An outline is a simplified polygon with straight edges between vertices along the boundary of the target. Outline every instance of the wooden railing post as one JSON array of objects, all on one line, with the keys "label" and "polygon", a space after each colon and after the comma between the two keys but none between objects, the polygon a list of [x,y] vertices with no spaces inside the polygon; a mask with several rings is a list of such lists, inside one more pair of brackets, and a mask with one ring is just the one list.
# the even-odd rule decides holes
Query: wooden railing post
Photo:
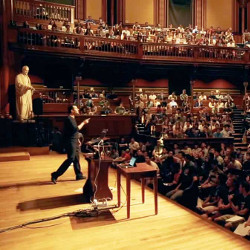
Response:
[{"label": "wooden railing post", "polygon": [[71,8],[70,11],[70,16],[69,20],[72,25],[74,24],[74,18],[75,12],[74,8]]},{"label": "wooden railing post", "polygon": [[141,59],[143,58],[143,43],[138,42],[138,58]]},{"label": "wooden railing post", "polygon": [[192,80],[190,80],[190,84],[191,96],[191,112],[193,112],[194,105],[193,96],[193,91],[194,81]]},{"label": "wooden railing post", "polygon": [[245,53],[243,57],[243,61],[247,63],[250,61],[250,56],[249,49],[244,51],[246,52]]},{"label": "wooden railing post", "polygon": [[194,59],[197,60],[199,56],[199,47],[194,47]]},{"label": "wooden railing post", "polygon": [[80,48],[79,46],[81,52],[84,53],[84,47],[85,39],[82,35],[79,40],[80,44]]}]

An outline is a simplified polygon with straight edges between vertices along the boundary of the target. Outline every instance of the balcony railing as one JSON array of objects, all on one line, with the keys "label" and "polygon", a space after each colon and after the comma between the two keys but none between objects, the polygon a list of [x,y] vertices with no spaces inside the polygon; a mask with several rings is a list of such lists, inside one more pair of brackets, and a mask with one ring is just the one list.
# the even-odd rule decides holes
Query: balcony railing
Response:
[{"label": "balcony railing", "polygon": [[51,3],[42,1],[22,0],[14,0],[13,3],[13,19],[16,21],[20,20],[21,21],[29,21],[30,19],[34,19],[45,20],[52,19],[56,21],[66,21],[72,23],[73,23],[74,19],[74,6],[59,4]]},{"label": "balcony railing", "polygon": [[81,35],[62,32],[43,30],[38,30],[19,28],[16,42],[27,49],[46,51],[52,52],[69,53],[84,55],[90,55],[100,57],[108,57],[123,58],[141,60],[175,61],[195,63],[225,63],[230,64],[232,63],[249,65],[250,50],[246,48],[216,47],[210,46],[183,45],[159,43],[144,43],[133,41],[119,40],[88,36]]}]

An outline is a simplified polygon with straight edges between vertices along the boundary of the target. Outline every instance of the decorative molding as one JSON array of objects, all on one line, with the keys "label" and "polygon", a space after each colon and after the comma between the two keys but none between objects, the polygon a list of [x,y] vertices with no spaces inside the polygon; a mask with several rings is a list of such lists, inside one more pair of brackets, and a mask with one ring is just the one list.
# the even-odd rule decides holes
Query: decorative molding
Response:
[{"label": "decorative molding", "polygon": [[242,8],[247,8],[248,3],[250,0],[237,0],[238,4],[239,2],[239,7]]}]

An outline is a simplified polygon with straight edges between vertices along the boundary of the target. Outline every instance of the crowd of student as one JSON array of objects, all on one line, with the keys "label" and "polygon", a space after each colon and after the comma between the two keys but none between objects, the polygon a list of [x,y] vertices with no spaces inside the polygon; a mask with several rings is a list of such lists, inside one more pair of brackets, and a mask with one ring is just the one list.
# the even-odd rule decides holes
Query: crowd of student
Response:
[{"label": "crowd of student", "polygon": [[[75,28],[70,31],[73,33],[94,36],[98,36],[104,38],[118,39],[125,40],[137,41],[146,42],[154,42],[158,43],[162,42],[172,44],[180,44],[201,45],[224,46],[231,47],[235,47],[235,43],[231,27],[223,32],[219,26],[216,30],[212,26],[208,30],[198,29],[198,25],[193,28],[191,24],[185,28],[181,25],[175,28],[170,23],[169,27],[162,27],[159,23],[154,27],[149,25],[147,21],[144,25],[140,25],[137,21],[130,29],[128,26],[123,26],[122,22],[113,26],[109,26],[100,18],[96,23],[91,17],[87,17],[89,18],[82,23],[79,19],[75,24]],[[91,28],[91,24],[95,24],[99,27],[95,31]],[[70,27],[68,27],[69,32]],[[67,31],[67,25],[66,28]]]},{"label": "crowd of student", "polygon": [[[136,163],[145,162],[149,165],[158,170],[158,191],[169,198],[189,208],[205,217],[218,223],[231,230],[235,230],[238,225],[248,220],[249,224],[250,194],[249,190],[250,180],[249,176],[250,170],[250,147],[248,147],[247,152],[243,153],[240,149],[234,150],[232,146],[223,144],[213,147],[205,143],[196,144],[192,147],[184,144],[182,148],[176,144],[172,147],[165,147],[160,140],[154,145],[149,142],[138,142],[133,138],[128,142],[122,137],[118,148],[113,147],[111,151],[107,154],[114,159],[114,167],[121,162],[129,162],[132,156],[136,158]],[[147,180],[148,185],[151,186],[151,180]]]},{"label": "crowd of student", "polygon": [[[162,27],[159,23],[154,27],[149,25],[146,21],[145,25],[141,25],[136,22],[132,27],[124,26],[122,22],[113,26],[108,26],[107,23],[100,18],[97,22],[90,17],[85,20],[79,20],[72,25],[66,21],[59,27],[54,20],[48,21],[48,25],[44,25],[37,23],[35,27],[38,30],[45,30],[60,31],[69,34],[77,34],[87,36],[92,36],[104,38],[123,40],[136,41],[154,43],[179,44],[226,47],[235,47],[234,36],[231,27],[224,31],[220,27],[214,28],[212,26],[206,30],[197,28],[198,26],[193,27],[190,25],[184,28],[182,25],[174,28],[171,24],[167,27]],[[74,38],[67,37],[67,39],[71,40],[72,45],[79,46],[79,41]],[[51,45],[57,46],[60,42],[55,34],[55,38],[49,39],[54,41]],[[23,25],[24,28],[29,28],[30,26],[26,20]]]},{"label": "crowd of student", "polygon": [[[196,94],[193,97],[193,103],[194,107],[199,108],[198,112],[195,114],[191,112],[191,101],[184,89],[178,100],[174,92],[166,98],[160,95],[156,96],[154,93],[148,96],[144,94],[139,95],[136,105],[141,120],[145,125],[147,133],[152,135],[156,131],[161,133],[164,138],[175,137],[173,138],[213,137],[219,138],[224,137],[230,137],[234,131],[232,120],[230,115],[235,105],[232,98],[229,94],[223,96],[218,89],[215,93],[213,90],[208,98],[204,93]],[[152,107],[156,107],[154,111],[152,114]],[[207,104],[203,106],[203,102]]]},{"label": "crowd of student", "polygon": [[[235,149],[230,145],[222,144],[218,146],[212,146],[205,143],[196,144],[192,147],[185,145],[181,146],[176,144],[172,147],[165,147],[162,139],[171,137],[178,138],[210,137],[219,138],[223,138],[230,137],[234,131],[233,125],[231,117],[231,112],[235,105],[232,98],[229,94],[223,95],[218,91],[212,92],[208,97],[203,93],[195,93],[193,104],[199,101],[222,103],[231,103],[230,109],[214,109],[210,108],[211,113],[206,111],[195,114],[185,111],[184,107],[190,104],[190,96],[189,98],[184,90],[179,97],[173,93],[167,97],[162,93],[146,95],[143,91],[135,96],[135,105],[142,115],[141,120],[144,116],[146,125],[149,129],[149,133],[153,134],[155,126],[162,124],[162,129],[160,134],[162,138],[158,140],[156,145],[149,142],[136,141],[133,137],[129,142],[122,137],[117,147],[113,146],[107,154],[114,159],[113,165],[114,167],[121,162],[129,162],[132,156],[136,158],[136,163],[145,162],[150,165],[158,171],[159,180],[158,185],[159,192],[165,195],[169,198],[195,211],[203,216],[220,224],[231,230],[235,230],[240,225],[244,222],[244,227],[248,225],[250,220],[249,217],[250,201],[249,190],[250,180],[249,176],[250,170],[250,147],[248,147],[247,152],[242,152],[240,148]],[[86,102],[98,97],[104,104],[108,101],[104,92],[99,95],[93,90],[86,92],[83,100]],[[175,101],[180,108],[170,106],[171,101]],[[119,113],[119,110],[126,110],[121,104],[117,109],[115,113]],[[155,115],[149,112],[152,107],[156,109]],[[148,185],[152,186],[152,180],[147,180]],[[165,110],[171,110],[170,114]],[[150,102],[152,106],[147,106]]]}]

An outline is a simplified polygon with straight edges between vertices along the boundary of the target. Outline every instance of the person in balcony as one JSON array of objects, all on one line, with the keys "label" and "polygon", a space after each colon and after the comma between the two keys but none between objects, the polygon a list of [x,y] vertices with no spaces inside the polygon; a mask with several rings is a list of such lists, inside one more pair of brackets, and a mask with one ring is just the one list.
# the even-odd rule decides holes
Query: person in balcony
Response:
[{"label": "person in balcony", "polygon": [[119,106],[116,107],[115,112],[115,113],[119,115],[123,115],[125,112],[126,111],[124,106],[123,105],[122,101]]},{"label": "person in balcony", "polygon": [[170,100],[174,99],[176,102],[177,98],[177,95],[176,97],[175,92],[172,92],[172,94],[168,96],[168,100]]},{"label": "person in balcony", "polygon": [[88,18],[84,20],[86,23],[93,23],[94,25],[95,21],[92,17],[93,16],[88,16]]},{"label": "person in balcony", "polygon": [[207,100],[207,96],[202,92],[199,96],[199,98],[198,96],[199,100],[204,101],[202,100]]},{"label": "person in balcony", "polygon": [[174,98],[172,98],[170,103],[169,104],[170,109],[177,108],[178,108],[178,105]]},{"label": "person in balcony", "polygon": [[100,28],[98,30],[98,35],[102,38],[106,38],[107,31],[102,27],[104,26],[100,26]]},{"label": "person in balcony", "polygon": [[23,24],[23,28],[29,28],[29,24],[28,21],[24,21]]},{"label": "person in balcony", "polygon": [[93,30],[91,30],[91,26],[89,22],[87,23],[86,24],[86,29],[84,35],[89,36],[93,36]]},{"label": "person in balcony", "polygon": [[78,25],[74,30],[74,33],[79,34],[84,34],[84,30],[83,30],[82,26]]},{"label": "person in balcony", "polygon": [[125,33],[128,38],[131,34],[127,26],[126,25],[124,30],[122,30],[122,34],[124,34]]},{"label": "person in balcony", "polygon": [[180,99],[182,102],[182,106],[186,106],[188,102],[188,95],[186,93],[186,89],[183,89],[181,96],[180,94]]},{"label": "person in balcony", "polygon": [[135,23],[132,28],[133,28],[133,30],[141,29],[140,28],[140,24],[137,22],[135,22]]}]

